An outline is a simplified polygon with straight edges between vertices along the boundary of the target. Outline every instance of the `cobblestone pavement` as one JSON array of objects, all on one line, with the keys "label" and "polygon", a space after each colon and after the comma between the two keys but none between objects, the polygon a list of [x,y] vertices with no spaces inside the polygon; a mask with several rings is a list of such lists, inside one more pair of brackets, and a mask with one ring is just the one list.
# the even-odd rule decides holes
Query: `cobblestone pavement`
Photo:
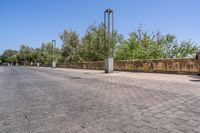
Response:
[{"label": "cobblestone pavement", "polygon": [[101,71],[62,69],[38,68],[16,67],[0,67],[0,133],[169,133],[200,133],[200,80],[197,76],[181,75],[154,74],[140,73],[117,72],[112,74],[105,74]]}]

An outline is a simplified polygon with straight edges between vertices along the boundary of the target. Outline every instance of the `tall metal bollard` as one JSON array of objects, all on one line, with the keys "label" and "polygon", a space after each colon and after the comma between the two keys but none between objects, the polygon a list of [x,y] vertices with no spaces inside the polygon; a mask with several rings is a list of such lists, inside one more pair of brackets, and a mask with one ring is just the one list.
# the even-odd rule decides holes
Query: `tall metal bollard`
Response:
[{"label": "tall metal bollard", "polygon": [[[104,29],[105,45],[104,43],[105,51],[105,73],[112,73],[114,68],[113,69],[113,65],[114,59],[113,61],[114,47],[114,43],[113,39],[114,35],[114,14],[113,10],[109,9],[106,9],[104,12]],[[112,28],[111,26],[112,23]]]},{"label": "tall metal bollard", "polygon": [[52,40],[52,68],[56,68],[56,64],[55,55],[56,41],[57,40]]}]

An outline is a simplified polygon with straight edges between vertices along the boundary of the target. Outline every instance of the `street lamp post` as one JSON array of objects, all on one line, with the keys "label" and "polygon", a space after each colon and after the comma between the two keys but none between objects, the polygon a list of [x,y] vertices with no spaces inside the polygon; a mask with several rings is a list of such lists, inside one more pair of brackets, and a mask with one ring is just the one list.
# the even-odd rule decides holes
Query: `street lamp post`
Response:
[{"label": "street lamp post", "polygon": [[56,40],[52,40],[52,68],[55,68],[56,66],[55,53],[56,44]]},{"label": "street lamp post", "polygon": [[[113,71],[113,66],[114,62],[113,64],[114,47],[114,43],[113,39],[114,35],[114,14],[113,10],[110,9],[106,9],[104,12],[104,32],[105,44],[104,43],[105,50],[105,73],[112,73]],[[112,23],[112,27],[111,25]]]}]

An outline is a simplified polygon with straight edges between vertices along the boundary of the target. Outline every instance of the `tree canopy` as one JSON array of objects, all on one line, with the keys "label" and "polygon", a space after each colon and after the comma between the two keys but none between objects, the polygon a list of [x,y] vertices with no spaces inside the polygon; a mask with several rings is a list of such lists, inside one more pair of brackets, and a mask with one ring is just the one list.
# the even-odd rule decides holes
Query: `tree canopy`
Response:
[{"label": "tree canopy", "polygon": [[[70,62],[75,62],[96,61],[100,61],[104,60],[105,56],[105,49],[104,45],[105,41],[104,34],[104,25],[102,24],[97,25],[92,23],[87,29],[84,35],[80,37],[80,36],[76,31],[70,30],[64,30],[59,36],[62,42],[61,48],[57,48],[53,47],[52,43],[48,42],[46,43],[42,43],[40,48],[32,48],[27,45],[21,45],[20,50],[15,50],[9,49],[4,51],[0,56],[0,63],[6,62],[9,63],[17,63],[22,64],[31,63],[35,63],[39,62],[47,65],[52,63],[53,57],[52,53],[54,52],[57,63]],[[114,31],[113,44],[115,49],[114,56],[115,60],[122,60],[145,59],[149,59],[172,58],[177,58],[194,57],[199,46],[190,40],[178,41],[175,35],[171,34],[163,34],[158,31],[150,33],[138,27],[138,30],[130,33],[128,38],[126,39],[120,34],[116,31]]]},{"label": "tree canopy", "polygon": [[116,51],[115,58],[117,60],[122,60],[141,59],[150,59],[169,58],[177,58],[194,57],[199,47],[190,41],[184,41],[179,43],[176,39],[176,36],[171,34],[163,35],[158,31],[150,34],[150,33],[144,31],[140,28],[139,27],[138,31],[130,33],[129,38],[126,40],[120,45],[118,47]]}]

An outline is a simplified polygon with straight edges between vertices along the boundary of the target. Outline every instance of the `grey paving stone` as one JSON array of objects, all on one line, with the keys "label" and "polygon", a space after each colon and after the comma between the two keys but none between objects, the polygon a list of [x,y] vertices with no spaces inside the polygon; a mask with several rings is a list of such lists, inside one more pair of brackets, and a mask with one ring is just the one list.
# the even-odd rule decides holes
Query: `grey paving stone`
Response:
[{"label": "grey paving stone", "polygon": [[135,73],[119,72],[111,74],[103,74],[103,71],[82,70],[64,69],[59,69],[24,67],[0,67],[0,81],[0,133],[87,133],[170,133],[195,133],[200,132],[200,94],[199,83],[190,81],[191,77],[186,75],[174,75],[143,73]]},{"label": "grey paving stone", "polygon": [[171,132],[172,133],[186,133],[179,130],[176,129]]},{"label": "grey paving stone", "polygon": [[195,128],[194,131],[196,132],[200,132],[200,126],[199,126]]}]

